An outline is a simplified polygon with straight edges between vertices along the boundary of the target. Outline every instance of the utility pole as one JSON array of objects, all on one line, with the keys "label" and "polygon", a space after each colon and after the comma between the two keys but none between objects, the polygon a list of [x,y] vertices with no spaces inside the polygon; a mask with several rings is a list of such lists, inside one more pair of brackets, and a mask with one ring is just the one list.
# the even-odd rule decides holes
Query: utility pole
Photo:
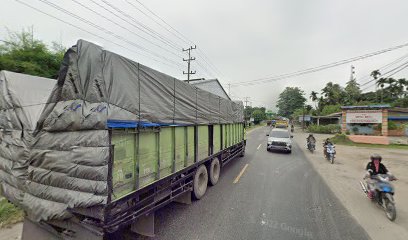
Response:
[{"label": "utility pole", "polygon": [[305,105],[303,105],[302,112],[302,117],[303,115],[302,120],[302,130],[304,133],[305,126],[304,121],[305,123]]},{"label": "utility pole", "polygon": [[248,101],[249,102],[251,101],[247,100],[251,97],[246,97],[244,98],[245,100],[244,99],[245,105],[245,109],[248,105]]},{"label": "utility pole", "polygon": [[244,100],[245,106],[244,112],[245,114],[244,118],[245,122],[245,125],[248,125],[248,120],[247,122],[248,117],[247,115],[248,111],[247,106],[248,108],[249,97],[245,97],[244,99],[246,100]]},{"label": "utility pole", "polygon": [[187,72],[184,72],[183,70],[183,74],[187,75],[187,84],[190,80],[190,75],[196,74],[196,71],[194,71],[194,72],[190,70],[190,65],[191,61],[197,60],[196,59],[195,57],[191,57],[191,51],[195,49],[196,49],[196,44],[193,48],[193,46],[191,46],[187,49],[182,49],[183,52],[188,51],[188,59],[184,59],[183,57],[183,61],[187,61],[188,65]]}]

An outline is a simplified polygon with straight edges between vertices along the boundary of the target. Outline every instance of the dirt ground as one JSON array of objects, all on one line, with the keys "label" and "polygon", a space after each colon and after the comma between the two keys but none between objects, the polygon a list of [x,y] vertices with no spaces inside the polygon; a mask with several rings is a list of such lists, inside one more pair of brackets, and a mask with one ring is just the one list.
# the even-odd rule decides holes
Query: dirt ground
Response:
[{"label": "dirt ground", "polygon": [[14,225],[12,225],[12,226],[0,229],[0,240],[17,240],[21,239],[22,227],[23,224],[22,223],[18,223]]},{"label": "dirt ground", "polygon": [[[312,154],[306,148],[306,140],[307,134],[298,132],[293,135],[315,168],[324,179],[328,185],[350,213],[367,232],[373,240],[393,239],[408,240],[408,150],[380,148],[382,149],[336,145],[337,156],[333,165],[324,159],[322,143],[324,139],[332,136],[323,134],[314,134],[317,140],[316,151]],[[399,179],[393,183],[396,192],[395,197],[397,212],[397,219],[393,223],[386,218],[384,211],[364,195],[359,184],[364,175],[366,166],[372,153],[377,153],[382,155],[384,165]]]}]

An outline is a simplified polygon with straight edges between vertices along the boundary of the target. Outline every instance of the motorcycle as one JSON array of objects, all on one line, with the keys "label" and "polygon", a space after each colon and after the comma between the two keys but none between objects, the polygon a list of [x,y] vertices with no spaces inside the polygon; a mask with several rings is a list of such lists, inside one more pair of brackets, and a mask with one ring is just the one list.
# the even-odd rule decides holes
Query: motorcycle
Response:
[{"label": "motorcycle", "polygon": [[308,141],[307,143],[307,147],[310,152],[313,153],[315,149],[315,142],[313,141]]},{"label": "motorcycle", "polygon": [[328,161],[332,164],[334,163],[335,153],[336,155],[335,147],[334,145],[329,143],[325,147],[325,156]]},{"label": "motorcycle", "polygon": [[[374,195],[371,201],[375,201],[381,207],[382,207],[385,212],[387,217],[390,221],[394,221],[396,218],[396,213],[395,202],[393,197],[394,193],[394,188],[390,182],[397,179],[391,175],[387,174],[378,174],[371,177],[371,179],[375,181],[373,184],[374,189],[372,189]],[[369,198],[369,191],[364,183],[360,181],[362,189]]]}]

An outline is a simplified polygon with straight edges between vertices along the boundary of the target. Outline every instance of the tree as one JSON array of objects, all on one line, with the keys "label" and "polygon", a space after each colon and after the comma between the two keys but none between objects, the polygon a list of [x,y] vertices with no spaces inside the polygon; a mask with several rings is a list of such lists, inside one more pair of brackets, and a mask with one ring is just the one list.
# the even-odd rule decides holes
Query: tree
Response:
[{"label": "tree", "polygon": [[317,103],[316,103],[318,100],[319,99],[317,95],[318,93],[314,91],[312,91],[309,97],[312,101],[313,102],[315,103],[315,107],[317,110]]},{"label": "tree", "polygon": [[266,119],[266,116],[265,111],[260,110],[262,109],[256,109],[252,112],[252,116],[254,119],[254,124],[258,124],[262,121]]},{"label": "tree", "polygon": [[294,112],[297,109],[304,107],[304,103],[306,102],[306,98],[304,96],[304,92],[300,89],[297,87],[286,87],[286,88],[279,96],[279,98],[276,107],[279,109],[278,114],[282,116],[287,117],[289,118]]},{"label": "tree", "polygon": [[23,30],[21,33],[9,32],[9,38],[0,45],[0,70],[5,70],[50,78],[56,78],[58,73],[65,50],[60,44],[54,43],[51,49],[42,41],[34,39],[32,32]]},{"label": "tree", "polygon": [[328,105],[324,106],[324,107],[321,113],[322,116],[328,115],[333,113],[340,112],[341,110],[341,105],[339,104],[335,105]]},{"label": "tree", "polygon": [[371,76],[375,79],[373,80],[377,80],[380,75],[381,77],[381,74],[379,70],[374,70],[370,73],[370,77]]},{"label": "tree", "polygon": [[360,100],[361,96],[361,91],[359,85],[355,79],[352,79],[346,83],[345,91],[346,97],[346,104],[350,105],[354,104]]},{"label": "tree", "polygon": [[333,84],[332,82],[328,82],[324,88],[322,89],[322,93],[325,98],[324,99],[324,104],[327,105],[332,105],[345,102],[344,101],[345,93],[342,87],[338,84]]}]

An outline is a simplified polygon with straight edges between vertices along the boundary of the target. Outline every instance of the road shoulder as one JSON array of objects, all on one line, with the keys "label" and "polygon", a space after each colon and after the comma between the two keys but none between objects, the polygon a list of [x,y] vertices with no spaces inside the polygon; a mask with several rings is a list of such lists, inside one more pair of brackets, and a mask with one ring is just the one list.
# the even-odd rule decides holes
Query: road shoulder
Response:
[{"label": "road shoulder", "polygon": [[[323,158],[322,149],[322,143],[324,139],[331,136],[322,134],[314,135],[317,139],[317,148],[315,153],[310,153],[306,148],[306,133],[297,132],[294,137],[296,141],[308,160],[325,181],[347,210],[367,232],[373,240],[380,239],[408,239],[408,207],[405,203],[408,196],[408,176],[405,175],[408,169],[407,151],[395,149],[378,149],[336,145],[337,157],[333,166]],[[394,183],[396,189],[396,193],[395,197],[397,209],[397,218],[395,222],[390,222],[386,217],[383,211],[373,203],[366,198],[360,188],[359,183],[364,173],[364,168],[368,161],[369,155],[374,152],[378,152],[384,156],[386,166],[400,179]]]}]

